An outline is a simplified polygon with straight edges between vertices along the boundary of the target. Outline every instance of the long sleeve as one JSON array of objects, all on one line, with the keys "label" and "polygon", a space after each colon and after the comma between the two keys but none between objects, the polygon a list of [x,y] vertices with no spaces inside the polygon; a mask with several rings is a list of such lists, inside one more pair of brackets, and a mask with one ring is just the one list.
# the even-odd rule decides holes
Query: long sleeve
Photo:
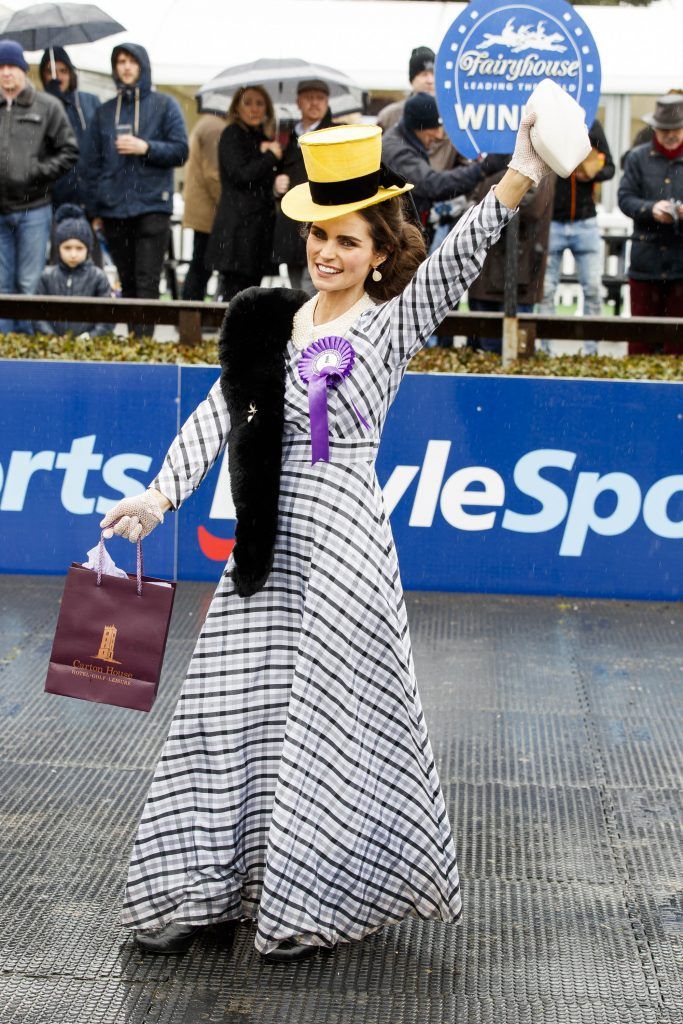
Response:
[{"label": "long sleeve", "polygon": [[218,379],[205,399],[190,416],[173,442],[164,460],[161,470],[150,486],[161,492],[171,503],[174,509],[178,509],[185,499],[195,491],[214,464],[226,445],[230,427],[228,411]]},{"label": "long sleeve", "polygon": [[420,209],[440,200],[450,199],[470,192],[482,181],[484,174],[481,164],[475,162],[442,170],[434,169],[427,158],[426,150],[420,153],[408,140],[397,126],[383,138],[382,157],[387,165],[402,175],[415,186],[413,195]]},{"label": "long sleeve", "polygon": [[102,107],[100,106],[95,111],[82,141],[82,158],[79,166],[79,170],[87,215],[91,219],[99,215],[97,204],[97,188],[103,166],[103,141],[101,129]]},{"label": "long sleeve", "polygon": [[279,162],[271,151],[253,154],[248,137],[239,137],[243,130],[236,125],[229,125],[222,133],[219,143],[219,163],[228,180],[239,186],[249,189],[253,184],[273,179]]},{"label": "long sleeve", "polygon": [[633,219],[634,223],[640,227],[647,227],[652,228],[656,223],[652,212],[655,200],[646,196],[646,190],[642,172],[642,163],[636,157],[636,151],[632,150],[626,159],[624,171],[618,190],[618,204],[623,213]]},{"label": "long sleeve", "polygon": [[605,163],[603,167],[595,176],[592,181],[596,183],[611,180],[615,174],[615,167],[603,127],[599,121],[595,121],[591,129],[590,136],[591,144],[601,153],[605,156]]},{"label": "long sleeve", "polygon": [[411,282],[400,295],[364,314],[376,345],[389,365],[399,365],[407,363],[431,335],[435,328],[480,273],[488,250],[498,239],[503,228],[515,213],[498,201],[494,193],[490,192],[477,206],[471,208],[457,223],[441,245],[421,265]]},{"label": "long sleeve", "polygon": [[439,171],[433,169],[430,165],[424,164],[420,180],[415,183],[415,192],[417,198],[430,202],[449,199],[468,193],[474,188],[481,179],[482,171],[476,162],[465,166],[459,166],[449,170]]},{"label": "long sleeve", "polygon": [[197,140],[202,178],[207,192],[213,204],[217,207],[221,194],[221,186],[218,156],[218,146],[221,133],[217,133],[213,124],[209,122],[201,130]]},{"label": "long sleeve", "polygon": [[189,151],[187,132],[182,112],[177,102],[171,97],[166,97],[159,137],[145,138],[149,146],[148,152],[142,159],[149,165],[165,168],[181,167],[186,161]]},{"label": "long sleeve", "polygon": [[50,149],[38,157],[36,164],[35,180],[54,182],[78,162],[79,148],[76,136],[61,103],[57,103],[49,112],[48,119],[48,127],[46,138]]}]

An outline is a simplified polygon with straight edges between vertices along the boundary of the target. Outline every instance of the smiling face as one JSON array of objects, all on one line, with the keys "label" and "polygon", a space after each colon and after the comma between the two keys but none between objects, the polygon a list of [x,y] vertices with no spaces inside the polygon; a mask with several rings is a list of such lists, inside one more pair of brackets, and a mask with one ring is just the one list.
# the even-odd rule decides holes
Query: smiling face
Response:
[{"label": "smiling face", "polygon": [[265,99],[261,92],[255,89],[247,88],[242,95],[238,103],[236,110],[237,115],[242,122],[249,127],[257,127],[262,124],[266,117],[267,108]]},{"label": "smiling face", "polygon": [[311,224],[307,242],[307,256],[309,272],[317,290],[323,292],[357,291],[360,296],[369,272],[384,261],[386,254],[378,253],[375,249],[367,221],[356,212],[344,216]]}]

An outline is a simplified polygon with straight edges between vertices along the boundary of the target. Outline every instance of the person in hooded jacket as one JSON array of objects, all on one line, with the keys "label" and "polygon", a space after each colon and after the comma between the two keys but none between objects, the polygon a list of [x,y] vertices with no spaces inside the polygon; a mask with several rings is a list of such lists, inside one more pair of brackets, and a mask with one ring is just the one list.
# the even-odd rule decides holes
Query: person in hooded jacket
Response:
[{"label": "person in hooded jacket", "polygon": [[[167,250],[173,201],[173,169],[183,165],[188,155],[188,138],[181,110],[174,98],[152,90],[150,61],[146,50],[138,44],[127,43],[114,47],[110,61],[118,95],[98,108],[84,143],[83,163],[87,210],[95,230],[103,229],[120,278],[122,297],[157,299],[164,256]],[[146,333],[152,324],[139,324],[135,333]]]},{"label": "person in hooded jacket", "polygon": [[54,209],[65,203],[72,203],[85,207],[85,194],[82,182],[82,148],[86,132],[101,104],[99,98],[93,94],[78,90],[78,76],[75,68],[65,49],[61,47],[53,47],[51,51],[46,49],[41,60],[39,69],[41,80],[47,93],[51,94],[61,102],[75,135],[81,152],[77,163],[54,184],[52,196]]},{"label": "person in hooded jacket", "polygon": [[[111,298],[111,289],[105,273],[93,263],[91,256],[94,242],[93,234],[87,219],[80,208],[74,204],[64,204],[56,210],[54,238],[58,253],[58,263],[43,270],[35,294],[49,296],[69,296]],[[112,329],[107,323],[38,321],[33,325],[36,332],[49,335],[72,332],[76,335],[86,333],[93,337],[105,334]]]}]

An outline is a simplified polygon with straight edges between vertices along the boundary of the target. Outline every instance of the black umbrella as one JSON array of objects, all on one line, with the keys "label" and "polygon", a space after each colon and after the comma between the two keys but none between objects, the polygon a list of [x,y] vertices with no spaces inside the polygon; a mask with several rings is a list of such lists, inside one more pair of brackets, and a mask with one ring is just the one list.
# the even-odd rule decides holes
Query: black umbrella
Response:
[{"label": "black umbrella", "polygon": [[93,4],[69,3],[43,3],[33,5],[14,12],[0,22],[0,36],[8,37],[19,43],[25,50],[32,51],[91,42],[125,30],[123,26]]}]

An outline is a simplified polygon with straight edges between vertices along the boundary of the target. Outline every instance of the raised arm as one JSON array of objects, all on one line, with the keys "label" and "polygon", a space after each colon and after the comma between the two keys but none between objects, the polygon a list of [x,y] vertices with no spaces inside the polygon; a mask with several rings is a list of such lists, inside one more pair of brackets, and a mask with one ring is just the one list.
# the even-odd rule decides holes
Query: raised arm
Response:
[{"label": "raised arm", "polygon": [[439,248],[421,264],[415,276],[402,293],[366,315],[372,319],[373,328],[385,350],[385,359],[392,364],[405,364],[419,350],[440,322],[480,273],[488,250],[497,241],[504,226],[510,220],[522,198],[533,184],[532,179],[515,170],[508,170],[499,184],[476,206],[470,209],[458,222]]},{"label": "raised arm", "polygon": [[533,149],[529,131],[535,120],[535,114],[527,112],[520,123],[514,152],[508,169],[501,180],[478,205],[470,209],[458,222],[439,248],[421,265],[412,280],[401,294],[365,314],[387,362],[393,365],[405,365],[422,346],[445,316],[480,273],[488,250],[497,241],[504,226],[511,219],[528,190],[548,173],[549,168]]}]

